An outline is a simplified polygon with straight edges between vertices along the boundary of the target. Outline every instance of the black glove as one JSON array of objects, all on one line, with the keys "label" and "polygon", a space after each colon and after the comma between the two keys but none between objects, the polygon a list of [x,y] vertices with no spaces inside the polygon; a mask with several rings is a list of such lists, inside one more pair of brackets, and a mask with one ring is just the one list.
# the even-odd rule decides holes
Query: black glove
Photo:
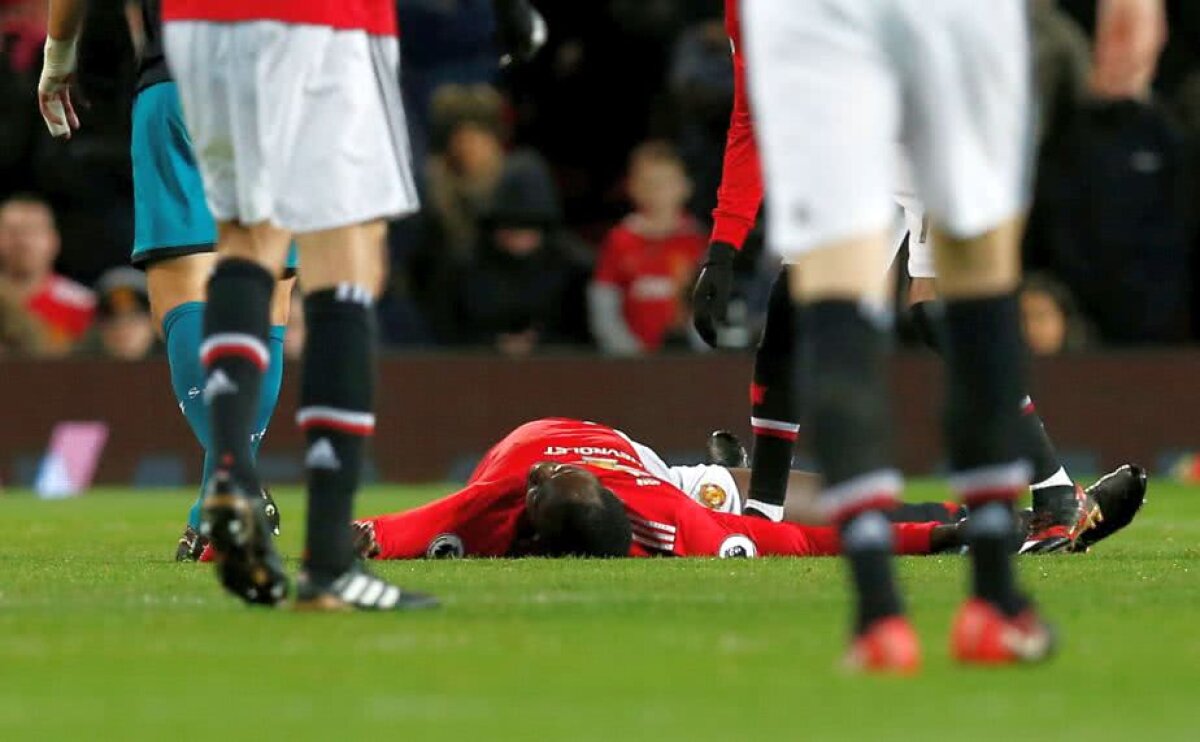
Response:
[{"label": "black glove", "polygon": [[494,0],[497,41],[502,55],[500,62],[502,67],[517,62],[525,62],[532,58],[546,42],[547,31],[545,21],[535,8],[526,0]]},{"label": "black glove", "polygon": [[738,250],[728,243],[715,242],[710,245],[693,292],[693,325],[703,340],[711,347],[717,347],[717,327],[725,323],[733,282],[733,262]]}]

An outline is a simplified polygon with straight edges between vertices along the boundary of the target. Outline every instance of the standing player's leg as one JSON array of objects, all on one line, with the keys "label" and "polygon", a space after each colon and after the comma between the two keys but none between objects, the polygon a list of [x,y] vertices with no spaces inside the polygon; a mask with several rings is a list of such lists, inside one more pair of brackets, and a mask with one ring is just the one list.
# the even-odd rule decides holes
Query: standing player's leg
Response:
[{"label": "standing player's leg", "polygon": [[859,669],[911,672],[920,664],[917,641],[905,617],[892,566],[893,535],[885,511],[897,502],[903,482],[891,460],[889,398],[884,370],[890,331],[886,281],[881,280],[880,267],[887,262],[895,145],[899,112],[898,89],[873,44],[874,9],[867,3],[795,3],[790,0],[756,0],[743,8],[752,85],[770,205],[768,239],[797,268],[789,276],[790,293],[799,310],[795,339],[797,387],[802,392],[815,458],[824,481],[822,503],[839,530],[858,602],[850,664]]},{"label": "standing player's leg", "polygon": [[[297,607],[313,610],[386,610],[428,607],[437,603],[427,596],[402,590],[368,573],[356,563],[351,522],[368,438],[374,433],[375,323],[372,304],[384,280],[384,218],[408,213],[417,208],[398,86],[399,52],[394,38],[361,36],[339,42],[347,45],[324,60],[323,76],[339,80],[339,89],[330,99],[316,100],[298,146],[314,153],[307,164],[328,174],[344,191],[296,221],[345,222],[348,226],[299,230],[297,241],[304,270],[302,278],[306,332],[298,421],[307,439],[308,514],[305,552],[298,590]],[[329,131],[338,130],[348,143],[339,151],[321,150]],[[295,191],[296,204],[302,202],[307,194]]]},{"label": "standing player's leg", "polygon": [[1016,296],[1020,275],[1020,242],[1026,193],[1026,171],[1032,143],[1029,45],[1025,2],[1014,0],[988,4],[987,11],[961,4],[941,4],[932,8],[915,0],[894,0],[899,12],[893,27],[900,43],[890,48],[892,62],[906,79],[906,136],[914,161],[918,187],[936,226],[933,240],[939,292],[945,301],[944,320],[948,377],[946,428],[952,487],[972,511],[966,535],[972,558],[972,594],[955,623],[952,652],[961,660],[972,662],[1036,661],[1050,654],[1051,635],[1016,584],[1010,546],[1017,526],[1013,505],[1028,485],[1030,468],[1022,444],[1019,402],[1026,387]]},{"label": "standing player's leg", "polygon": [[793,371],[796,309],[790,297],[786,266],[777,276],[771,288],[766,323],[755,355],[753,377],[750,388],[751,423],[754,439],[751,457],[751,476],[745,507],[745,513],[778,521],[783,520],[788,480],[800,427],[796,396],[793,392]]},{"label": "standing player's leg", "polygon": [[386,226],[379,222],[299,236],[298,243],[306,267],[303,279],[304,309],[307,336],[303,359],[301,396],[298,420],[307,440],[306,466],[309,494],[302,601],[320,600],[326,588],[351,569],[354,555],[349,524],[353,519],[353,504],[362,471],[365,441],[374,432],[374,325],[371,312],[381,270],[377,254],[381,249]]},{"label": "standing player's leg", "polygon": [[[204,201],[203,187],[183,120],[175,83],[166,80],[140,91],[133,108],[131,148],[135,198],[135,240],[132,263],[145,266],[152,315],[162,329],[175,398],[205,454],[201,490],[202,497],[212,466],[208,420],[202,397],[204,374],[199,359],[206,283],[216,264],[216,227]],[[176,560],[194,560],[202,553],[205,540],[198,534],[200,499],[191,508],[187,526],[176,550]],[[277,398],[278,384],[267,392],[257,431],[264,431]],[[272,355],[271,376],[282,377],[282,353]],[[280,335],[286,324],[286,313],[276,318]]]},{"label": "standing player's leg", "polygon": [[[1062,463],[1031,398],[1026,395],[1018,405],[1021,411],[1020,430],[1022,446],[1032,463],[1032,482],[1031,487],[1034,513],[1038,516],[1038,526],[1026,536],[1020,553],[1046,553],[1064,551],[1070,548],[1081,532],[1089,526],[1098,510],[1071,477]],[[944,350],[944,308],[940,303],[932,270],[913,266],[910,250],[910,273],[913,277],[908,299],[913,322],[924,343],[941,354]],[[932,245],[925,247],[932,259]]]},{"label": "standing player's leg", "polygon": [[[162,329],[174,396],[193,433],[204,452],[200,494],[189,510],[187,525],[176,552],[176,561],[192,561],[198,559],[206,543],[199,533],[201,506],[215,462],[210,440],[208,413],[202,394],[205,382],[205,375],[199,352],[203,337],[205,285],[216,264],[216,254],[206,253],[167,259],[150,264],[147,269],[151,308]],[[255,452],[263,439],[276,405],[281,384],[284,363],[282,345],[286,330],[288,298],[294,279],[286,279],[277,283],[276,298],[273,302],[270,338],[270,360],[254,425],[252,447]],[[274,526],[278,524],[278,511],[275,510]]]},{"label": "standing player's leg", "polygon": [[203,396],[210,412],[210,440],[215,466],[203,509],[202,533],[211,537],[221,578],[228,589],[249,602],[275,604],[286,596],[286,579],[271,540],[270,514],[261,497],[262,487],[255,467],[253,438],[264,378],[270,366],[270,321],[275,279],[283,271],[290,238],[289,232],[264,221],[247,227],[228,221],[219,223],[219,261],[207,286],[208,301],[204,313],[204,337],[199,353],[207,376]]}]

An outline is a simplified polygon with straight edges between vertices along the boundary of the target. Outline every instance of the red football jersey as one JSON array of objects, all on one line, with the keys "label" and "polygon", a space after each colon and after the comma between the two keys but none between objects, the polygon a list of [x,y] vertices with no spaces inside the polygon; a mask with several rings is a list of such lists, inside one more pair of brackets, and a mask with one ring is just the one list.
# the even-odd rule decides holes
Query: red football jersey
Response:
[{"label": "red football jersey", "polygon": [[[693,501],[673,485],[654,475],[630,440],[621,433],[600,424],[563,419],[547,419],[528,423],[514,430],[485,456],[462,491],[414,510],[373,519],[381,559],[401,559],[428,556],[502,556],[511,554],[520,534],[528,472],[536,462],[553,461],[587,468],[624,503],[634,532],[630,556],[812,556],[837,554],[839,547],[836,530],[713,512]],[[897,525],[896,529],[898,553],[928,553],[933,523]]]},{"label": "red football jersey", "polygon": [[722,177],[717,196],[717,205],[713,212],[712,241],[729,243],[740,250],[755,223],[763,198],[763,182],[757,145],[751,113],[745,60],[742,52],[738,0],[725,0],[725,27],[730,39],[734,73],[734,104],[727,135]]},{"label": "red football jersey", "polygon": [[26,301],[26,308],[35,316],[46,331],[51,345],[57,348],[64,348],[79,340],[90,327],[94,318],[97,299],[91,290],[65,277],[53,275]]},{"label": "red football jersey", "polygon": [[649,237],[640,229],[640,219],[635,213],[610,230],[601,248],[595,274],[595,282],[613,285],[622,292],[624,318],[631,331],[641,342],[644,349],[655,350],[661,347],[668,332],[682,324],[684,308],[682,296],[691,283],[706,247],[706,240],[695,221],[682,215],[677,229],[669,235]]},{"label": "red football jersey", "polygon": [[164,22],[193,20],[225,23],[265,20],[289,23],[328,26],[342,30],[364,30],[371,34],[394,36],[398,33],[394,0],[163,0],[162,17]]}]

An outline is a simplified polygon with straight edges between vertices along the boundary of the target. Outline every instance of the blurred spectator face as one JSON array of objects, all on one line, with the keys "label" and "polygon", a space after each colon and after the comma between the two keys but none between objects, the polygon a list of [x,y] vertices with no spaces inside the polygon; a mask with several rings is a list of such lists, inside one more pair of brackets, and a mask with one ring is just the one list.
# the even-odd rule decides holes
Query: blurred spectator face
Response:
[{"label": "blurred spectator face", "polygon": [[51,209],[45,204],[37,201],[18,199],[0,205],[0,271],[18,283],[35,283],[50,274],[59,250],[60,240]]},{"label": "blurred spectator face", "polygon": [[122,360],[138,360],[149,355],[155,343],[156,333],[155,323],[151,315],[145,277],[140,271],[129,267],[112,268],[101,276],[96,285],[98,295],[99,335],[103,351],[106,357]]},{"label": "blurred spectator face", "polygon": [[691,183],[681,162],[677,159],[653,155],[643,155],[634,157],[630,170],[628,182],[629,195],[637,211],[649,216],[676,216],[684,207],[691,194]]},{"label": "blurred spectator face", "polygon": [[136,360],[144,358],[150,353],[155,341],[155,330],[153,321],[148,312],[136,312],[117,315],[103,320],[100,325],[100,336],[105,356],[120,360]]},{"label": "blurred spectator face", "polygon": [[1067,320],[1066,316],[1054,297],[1046,292],[1035,288],[1023,290],[1019,298],[1026,341],[1033,354],[1042,356],[1058,354],[1064,349],[1067,332]]},{"label": "blurred spectator face", "polygon": [[483,126],[470,122],[459,124],[448,139],[447,152],[456,172],[467,178],[481,177],[493,174],[498,170],[503,160],[504,153],[502,144],[495,132]]},{"label": "blurred spectator face", "polygon": [[494,230],[495,243],[501,251],[518,258],[526,257],[538,251],[542,246],[545,236],[542,229],[534,227],[499,227]]}]

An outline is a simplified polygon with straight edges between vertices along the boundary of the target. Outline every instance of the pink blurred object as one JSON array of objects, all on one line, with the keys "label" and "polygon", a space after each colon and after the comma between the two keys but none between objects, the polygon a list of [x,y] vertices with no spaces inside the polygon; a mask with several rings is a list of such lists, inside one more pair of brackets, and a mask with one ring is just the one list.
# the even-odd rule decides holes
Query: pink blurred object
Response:
[{"label": "pink blurred object", "polygon": [[94,478],[102,451],[106,443],[109,431],[107,424],[102,422],[64,422],[56,425],[52,433],[49,449],[41,464],[35,484],[35,489],[42,498],[58,498],[77,495],[90,487]]}]

